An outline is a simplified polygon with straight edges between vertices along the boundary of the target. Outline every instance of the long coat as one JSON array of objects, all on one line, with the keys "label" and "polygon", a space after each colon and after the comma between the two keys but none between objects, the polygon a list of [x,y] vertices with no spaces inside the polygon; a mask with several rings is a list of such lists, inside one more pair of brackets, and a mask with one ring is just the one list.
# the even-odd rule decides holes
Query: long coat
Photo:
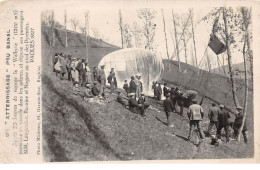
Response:
[{"label": "long coat", "polygon": [[60,60],[61,68],[61,73],[65,74],[66,72],[67,74],[67,68],[66,67],[67,63],[67,59],[64,57],[60,57],[59,60]]}]

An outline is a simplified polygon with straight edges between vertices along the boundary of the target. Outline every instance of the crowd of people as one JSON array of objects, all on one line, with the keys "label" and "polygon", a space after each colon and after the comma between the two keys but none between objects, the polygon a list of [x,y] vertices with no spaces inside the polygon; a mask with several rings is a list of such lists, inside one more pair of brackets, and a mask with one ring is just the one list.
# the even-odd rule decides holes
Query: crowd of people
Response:
[{"label": "crowd of people", "polygon": [[[103,64],[100,68],[94,67],[92,73],[87,61],[84,59],[77,58],[70,55],[66,55],[62,53],[56,53],[53,59],[53,70],[60,79],[64,81],[64,76],[67,72],[68,77],[67,79],[73,83],[73,94],[77,95],[81,94],[79,86],[85,87],[82,96],[85,100],[94,99],[96,98],[106,100],[106,82],[110,83],[110,93],[112,94],[117,91],[117,101],[132,112],[140,115],[144,117],[145,116],[145,109],[150,106],[146,100],[140,75],[131,76],[131,79],[128,85],[128,80],[125,80],[122,88],[124,89],[126,95],[123,95],[121,90],[117,90],[117,80],[114,68],[112,68],[108,76],[106,76],[104,68],[106,67]],[[230,132],[232,127],[234,131],[235,138],[237,138],[239,129],[242,124],[243,116],[242,107],[238,107],[236,117],[233,123],[230,122],[230,113],[221,105],[217,106],[214,102],[208,111],[208,117],[210,121],[207,134],[212,135],[212,129],[214,125],[217,128],[216,137],[221,140],[221,130],[224,128],[226,135],[226,143],[230,142]],[[165,82],[164,85],[163,90],[160,82],[153,82],[152,87],[154,94],[154,99],[161,101],[162,99],[162,94],[166,98],[163,102],[163,106],[167,119],[167,123],[169,127],[174,127],[174,112],[176,112],[176,104],[180,107],[179,115],[183,116],[183,108],[184,106],[183,93],[179,87],[173,87],[169,88]],[[190,128],[187,140],[191,140],[191,133],[194,128],[198,130],[200,139],[204,139],[204,134],[201,129],[200,124],[204,117],[204,112],[202,106],[194,98],[189,105],[187,115],[190,122]],[[248,143],[247,128],[246,121],[242,131],[245,143]]]}]

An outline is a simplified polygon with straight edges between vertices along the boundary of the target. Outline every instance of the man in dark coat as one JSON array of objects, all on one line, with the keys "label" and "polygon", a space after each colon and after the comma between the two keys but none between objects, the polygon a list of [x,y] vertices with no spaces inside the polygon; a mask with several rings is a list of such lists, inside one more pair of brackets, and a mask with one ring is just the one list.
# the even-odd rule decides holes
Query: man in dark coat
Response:
[{"label": "man in dark coat", "polygon": [[171,96],[167,93],[166,96],[166,98],[163,103],[164,109],[164,110],[166,114],[168,125],[170,127],[174,127],[173,120],[173,116],[174,106],[172,102],[169,97]]},{"label": "man in dark coat", "polygon": [[144,109],[148,108],[149,106],[148,102],[147,104],[146,101],[145,96],[143,92],[142,91],[141,96],[138,100],[138,104],[142,104],[144,107]]},{"label": "man in dark coat", "polygon": [[229,130],[230,122],[229,120],[230,116],[229,112],[225,111],[224,109],[224,105],[220,105],[219,108],[220,106],[220,111],[218,115],[218,124],[217,133],[218,139],[221,139],[221,132],[222,128],[224,128],[226,135],[226,142],[228,143],[230,141],[229,138]]},{"label": "man in dark coat", "polygon": [[182,90],[177,87],[175,91],[176,93],[176,101],[180,108],[180,113],[179,113],[182,117],[183,115],[183,105],[184,105],[182,96],[183,94],[183,92],[181,91]]},{"label": "man in dark coat", "polygon": [[129,106],[129,110],[135,113],[139,114],[144,113],[144,106],[143,108],[142,104],[138,104],[135,98],[135,93],[130,93],[129,96],[130,94],[129,102],[128,100]]},{"label": "man in dark coat", "polygon": [[215,103],[212,103],[212,105],[209,110],[208,116],[210,121],[208,128],[208,132],[210,135],[213,126],[215,125],[216,129],[218,128],[218,116],[220,112],[220,110],[216,105]]},{"label": "man in dark coat", "polygon": [[166,98],[166,94],[168,94],[170,92],[167,87],[167,83],[164,83],[163,93]]},{"label": "man in dark coat", "polygon": [[119,90],[118,92],[117,101],[123,105],[123,106],[127,108],[128,106],[127,107],[128,103],[128,102],[126,98],[125,99]]},{"label": "man in dark coat", "polygon": [[94,96],[98,96],[99,94],[99,90],[97,86],[97,82],[95,80],[94,82],[94,86],[92,88],[92,93]]},{"label": "man in dark coat", "polygon": [[154,97],[157,101],[158,95],[158,83],[156,81],[153,86],[154,92]]},{"label": "man in dark coat", "polygon": [[131,78],[131,80],[129,84],[129,93],[135,93],[136,91],[136,87],[134,79],[135,80],[134,76],[133,75]]},{"label": "man in dark coat", "polygon": [[83,60],[79,60],[78,65],[76,67],[77,71],[78,69],[79,75],[79,85],[84,86],[84,85],[86,81],[86,76],[85,63],[84,65],[85,59],[81,59]]},{"label": "man in dark coat", "polygon": [[129,90],[129,87],[126,79],[124,82],[123,88],[126,92],[128,97]]},{"label": "man in dark coat", "polygon": [[[243,119],[243,108],[240,106],[237,107],[238,114],[234,115],[236,116],[233,126],[234,131],[235,135],[236,140],[238,137],[239,129],[242,125]],[[243,136],[244,138],[244,142],[247,143],[248,143],[247,125],[247,123],[246,118],[244,124],[242,131]]]},{"label": "man in dark coat", "polygon": [[157,89],[158,95],[157,96],[157,100],[161,100],[162,92],[161,83],[158,83]]},{"label": "man in dark coat", "polygon": [[71,71],[71,62],[72,60],[71,55],[68,55],[67,64],[66,62],[66,67],[68,75],[68,79],[70,82],[72,78]]},{"label": "man in dark coat", "polygon": [[93,77],[94,81],[98,81],[98,76],[99,78],[98,71],[97,67],[94,67],[93,73]]}]

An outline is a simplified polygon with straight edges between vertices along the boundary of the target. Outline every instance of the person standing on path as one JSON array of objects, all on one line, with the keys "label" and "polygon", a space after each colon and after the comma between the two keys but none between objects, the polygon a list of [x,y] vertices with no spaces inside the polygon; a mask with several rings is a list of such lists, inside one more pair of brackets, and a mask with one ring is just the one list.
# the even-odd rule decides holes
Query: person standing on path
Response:
[{"label": "person standing on path", "polygon": [[102,64],[101,69],[99,72],[99,76],[100,88],[100,92],[102,96],[105,96],[106,80],[106,77],[104,69],[105,65],[103,65]]},{"label": "person standing on path", "polygon": [[225,111],[224,109],[224,105],[220,105],[219,108],[220,106],[220,111],[218,117],[218,122],[217,135],[218,139],[221,139],[221,132],[222,128],[224,128],[226,135],[226,141],[228,144],[230,140],[229,139],[229,129],[230,123],[229,118],[230,120],[230,116],[229,112]]},{"label": "person standing on path", "polygon": [[129,83],[129,93],[136,93],[136,89],[135,80],[134,82],[135,79],[133,75],[131,78],[131,81]]},{"label": "person standing on path", "polygon": [[173,116],[174,106],[171,100],[170,101],[170,96],[167,92],[166,97],[166,98],[163,103],[165,114],[166,112],[167,122],[169,127],[174,127],[173,120]]},{"label": "person standing on path", "polygon": [[157,100],[159,100],[160,101],[162,96],[162,92],[161,83],[159,81],[157,88],[157,94],[158,92],[157,96]]},{"label": "person standing on path", "polygon": [[99,74],[98,73],[97,67],[94,67],[93,74],[93,79],[94,81],[98,81]]},{"label": "person standing on path", "polygon": [[114,93],[115,87],[115,73],[114,68],[111,68],[111,70],[109,76],[110,81],[109,84],[110,82],[110,87],[111,93]]},{"label": "person standing on path", "polygon": [[200,127],[200,123],[202,120],[204,116],[204,112],[202,108],[199,104],[198,105],[196,100],[193,100],[192,103],[194,103],[190,106],[189,107],[187,114],[190,121],[190,127],[188,136],[188,140],[191,140],[191,132],[194,128],[198,128],[197,129],[199,133],[199,137],[202,139],[204,139],[204,136],[202,131]]},{"label": "person standing on path", "polygon": [[68,81],[71,81],[72,77],[71,72],[71,61],[72,63],[71,55],[68,55],[67,64],[66,62],[66,67],[68,75]]},{"label": "person standing on path", "polygon": [[208,116],[210,121],[208,128],[208,134],[211,134],[211,131],[214,125],[215,125],[216,129],[218,128],[218,116],[220,112],[220,110],[216,105],[215,103],[212,103],[212,105],[209,110]]},{"label": "person standing on path", "polygon": [[[240,106],[238,106],[237,109],[238,113],[234,116],[236,116],[233,127],[235,135],[235,139],[237,140],[239,131],[239,129],[242,125],[243,117],[243,108]],[[247,127],[247,123],[246,118],[244,124],[242,131],[243,136],[244,138],[244,142],[247,143],[248,143],[248,138]]]},{"label": "person standing on path", "polygon": [[141,95],[141,85],[139,79],[138,81],[139,76],[137,74],[134,80],[135,85],[136,89],[136,92],[135,97],[138,99]]}]

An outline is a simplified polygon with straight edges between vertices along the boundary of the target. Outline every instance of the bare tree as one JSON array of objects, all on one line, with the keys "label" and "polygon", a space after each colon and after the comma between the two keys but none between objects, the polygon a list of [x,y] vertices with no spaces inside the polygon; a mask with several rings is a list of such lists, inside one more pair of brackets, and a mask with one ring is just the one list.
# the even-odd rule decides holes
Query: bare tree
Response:
[{"label": "bare tree", "polygon": [[88,63],[88,61],[89,55],[88,57],[89,53],[89,39],[88,41],[89,33],[89,11],[86,11],[85,14],[85,25],[84,30],[86,41],[86,59]]},{"label": "bare tree", "polygon": [[195,64],[196,68],[198,66],[197,61],[196,46],[195,36],[194,29],[193,16],[194,16],[193,11],[193,9],[190,10],[191,16],[191,20],[192,34],[193,40],[194,54],[196,66]]},{"label": "bare tree", "polygon": [[65,38],[65,46],[68,47],[67,34],[67,13],[65,9],[64,14],[64,24]]},{"label": "bare tree", "polygon": [[172,13],[174,28],[175,40],[175,44],[177,53],[178,63],[178,71],[180,72],[181,71],[180,68],[180,62],[179,51],[179,47],[178,36],[176,35],[178,35],[176,27],[175,17],[174,16],[173,11],[172,9]]},{"label": "bare tree", "polygon": [[101,37],[101,35],[98,29],[96,28],[91,28],[92,32],[92,34],[93,38],[98,39],[102,38]]},{"label": "bare tree", "polygon": [[86,28],[84,26],[80,26],[79,28],[82,34],[85,35],[86,35]]},{"label": "bare tree", "polygon": [[149,8],[143,8],[138,10],[137,9],[138,18],[141,19],[143,24],[141,28],[143,34],[146,39],[146,49],[152,50],[156,50],[154,44],[154,39],[155,35],[156,25],[153,21],[155,17],[156,12],[157,11]]},{"label": "bare tree", "polygon": [[132,41],[131,43],[132,34],[131,29],[129,24],[124,24],[122,32],[123,34],[122,33],[123,37],[123,44],[125,44],[125,47],[128,48],[132,47]]},{"label": "bare tree", "polygon": [[79,20],[78,19],[74,17],[74,18],[70,20],[72,26],[74,31],[76,32],[77,30],[78,25],[79,27]]},{"label": "bare tree", "polygon": [[[167,55],[168,61],[169,59],[168,46],[167,42],[167,38],[165,24],[164,13],[163,9],[161,9],[163,21],[164,31],[165,39],[166,49]],[[169,62],[168,69],[170,72],[170,62]]]},{"label": "bare tree", "polygon": [[135,41],[135,47],[139,47],[139,48],[143,46],[143,36],[142,31],[138,24],[136,23],[138,22],[133,22],[133,25],[131,30]]},{"label": "bare tree", "polygon": [[124,48],[124,39],[123,36],[124,38],[123,31],[123,26],[122,19],[121,8],[119,11],[119,24],[121,35],[121,40],[122,48]]}]

